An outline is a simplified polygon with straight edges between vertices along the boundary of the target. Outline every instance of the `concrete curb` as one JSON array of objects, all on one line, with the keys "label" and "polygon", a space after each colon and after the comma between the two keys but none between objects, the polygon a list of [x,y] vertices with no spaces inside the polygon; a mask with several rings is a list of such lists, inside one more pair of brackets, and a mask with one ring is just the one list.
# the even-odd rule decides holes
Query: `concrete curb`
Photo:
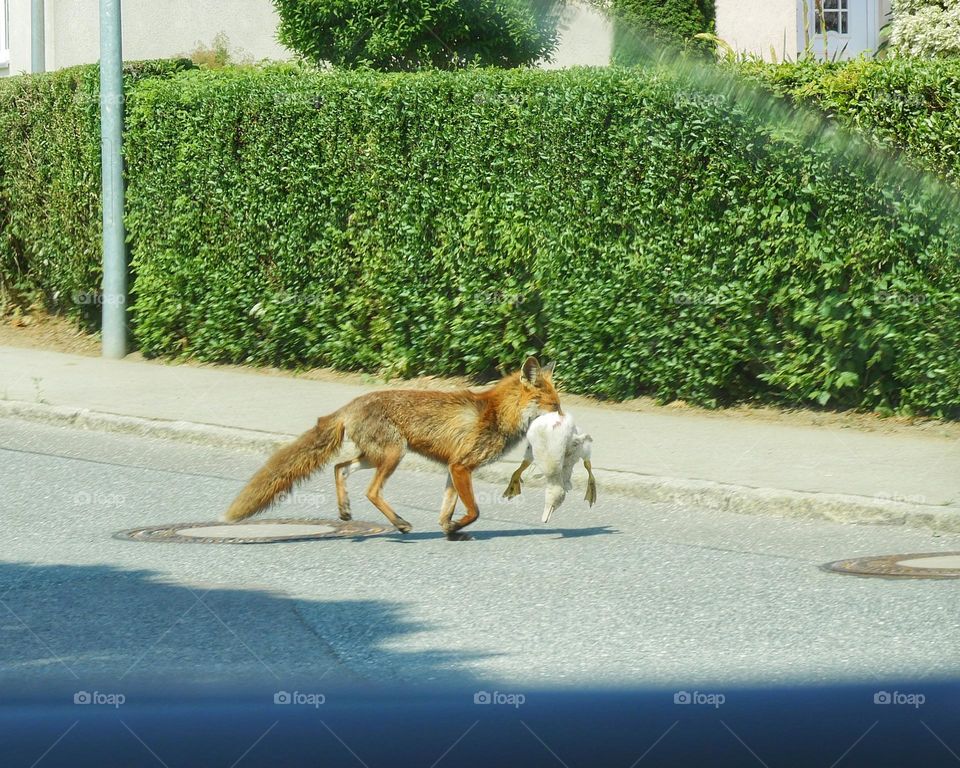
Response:
[{"label": "concrete curb", "polygon": [[[600,492],[613,492],[648,502],[673,502],[740,514],[772,516],[811,520],[824,520],[854,524],[903,526],[943,532],[960,533],[960,507],[921,505],[853,495],[829,494],[731,485],[708,481],[654,476],[594,468]],[[67,406],[0,400],[0,418],[11,418],[54,425],[180,441],[210,447],[267,452],[292,439],[292,435],[181,421],[170,421],[101,412]],[[497,461],[475,473],[482,480],[506,485],[517,464]],[[404,461],[405,467],[422,471],[445,472],[443,465],[409,454]],[[535,474],[531,472],[525,485],[538,487]]]}]

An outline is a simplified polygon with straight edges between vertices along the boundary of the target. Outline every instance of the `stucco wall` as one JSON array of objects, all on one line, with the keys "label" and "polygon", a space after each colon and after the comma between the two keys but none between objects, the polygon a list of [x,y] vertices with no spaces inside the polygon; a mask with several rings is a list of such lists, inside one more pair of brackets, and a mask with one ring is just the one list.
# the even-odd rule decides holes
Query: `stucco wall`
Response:
[{"label": "stucco wall", "polygon": [[[191,53],[200,46],[210,47],[218,33],[226,35],[233,60],[288,59],[293,55],[275,41],[278,20],[271,0],[122,0],[124,59],[168,58]],[[46,30],[46,65],[48,70],[97,61],[99,55],[99,0],[45,0]],[[564,12],[560,44],[550,68],[577,65],[604,65],[609,63],[612,43],[612,28],[608,19],[583,1],[570,3]],[[18,74],[30,70],[30,0],[9,0],[11,63],[8,74]]]},{"label": "stucco wall", "polygon": [[[123,51],[125,59],[166,58],[190,53],[200,46],[210,47],[218,33],[226,35],[232,56],[238,59],[288,59],[292,54],[275,41],[277,19],[271,0],[122,0]],[[47,65],[48,70],[97,61],[99,54],[99,0],[45,0]],[[11,36],[11,75],[30,69],[30,0],[8,0],[10,6]]]},{"label": "stucco wall", "polygon": [[583,2],[570,2],[564,10],[561,19],[559,44],[552,61],[544,66],[549,69],[576,66],[604,66],[609,64],[612,52],[613,28],[611,20],[593,6]]},{"label": "stucco wall", "polygon": [[716,0],[716,23],[717,35],[740,52],[759,54],[768,60],[772,59],[771,48],[775,51],[777,60],[783,60],[785,56],[794,59],[797,53],[798,29],[797,0]]}]

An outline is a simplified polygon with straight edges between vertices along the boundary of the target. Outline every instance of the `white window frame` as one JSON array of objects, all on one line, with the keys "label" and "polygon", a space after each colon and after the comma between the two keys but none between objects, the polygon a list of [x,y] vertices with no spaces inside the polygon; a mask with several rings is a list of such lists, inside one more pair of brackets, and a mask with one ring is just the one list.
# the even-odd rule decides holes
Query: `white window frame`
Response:
[{"label": "white window frame", "polygon": [[9,68],[10,62],[9,16],[9,0],[0,0],[0,68]]},{"label": "white window frame", "polygon": [[837,16],[837,29],[826,29],[827,34],[843,37],[850,37],[850,13],[849,0],[814,0],[813,5],[814,22],[813,29],[813,35],[824,35],[824,25],[828,17]]}]

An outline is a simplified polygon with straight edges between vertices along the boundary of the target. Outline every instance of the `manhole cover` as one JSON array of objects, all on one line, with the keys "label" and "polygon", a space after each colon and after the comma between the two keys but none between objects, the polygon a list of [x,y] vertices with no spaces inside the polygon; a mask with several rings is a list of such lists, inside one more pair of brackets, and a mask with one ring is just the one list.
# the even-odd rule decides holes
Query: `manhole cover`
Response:
[{"label": "manhole cover", "polygon": [[314,539],[349,538],[379,534],[388,530],[388,526],[359,521],[285,519],[270,520],[265,519],[232,524],[218,523],[182,523],[133,529],[115,533],[113,538],[133,541],[220,544],[251,544],[298,541]]},{"label": "manhole cover", "polygon": [[835,572],[863,576],[939,579],[950,578],[960,578],[960,552],[942,552],[875,556],[836,561],[822,566],[827,570]]}]

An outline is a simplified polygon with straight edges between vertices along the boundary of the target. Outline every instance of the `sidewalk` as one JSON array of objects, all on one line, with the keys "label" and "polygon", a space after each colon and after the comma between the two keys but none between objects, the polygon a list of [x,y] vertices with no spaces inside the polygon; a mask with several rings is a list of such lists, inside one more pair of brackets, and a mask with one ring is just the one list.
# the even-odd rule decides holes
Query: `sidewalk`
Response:
[{"label": "sidewalk", "polygon": [[[805,426],[765,422],[734,414],[723,416],[664,411],[649,413],[581,406],[573,410],[580,426],[592,435],[600,494],[615,491],[654,501],[674,501],[751,514],[771,514],[960,531],[960,440],[937,434],[903,431],[892,434],[831,426]],[[192,366],[104,359],[0,346],[0,417],[41,420],[266,450],[279,441],[308,429],[317,418],[374,387]],[[482,471],[483,478],[505,483],[523,449]],[[410,457],[406,464],[434,467]]]}]

